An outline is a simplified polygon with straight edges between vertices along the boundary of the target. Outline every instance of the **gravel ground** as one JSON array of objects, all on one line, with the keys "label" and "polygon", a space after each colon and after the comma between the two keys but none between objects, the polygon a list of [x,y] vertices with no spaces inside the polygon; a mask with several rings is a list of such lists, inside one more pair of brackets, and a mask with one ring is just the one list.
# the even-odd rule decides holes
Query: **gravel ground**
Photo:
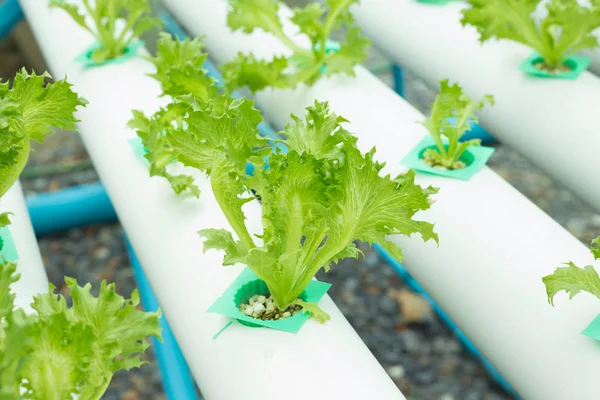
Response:
[{"label": "gravel ground", "polygon": [[[371,249],[361,246],[366,258],[358,260],[347,260],[327,274],[320,274],[318,278],[334,284],[330,294],[364,341],[409,400],[500,400],[512,398],[497,386],[478,362],[465,351],[450,331],[433,313],[422,297],[411,292],[392,270]],[[40,238],[39,243],[51,281],[61,289],[64,275],[75,277],[81,282],[90,282],[97,286],[102,279],[116,282],[118,291],[127,297],[135,287],[132,273],[119,226],[115,223],[74,229]],[[506,146],[500,145],[487,164],[587,245],[600,229],[600,216],[561,185],[543,173]],[[129,373],[117,373],[104,399],[165,399],[153,351],[146,354],[150,364]],[[57,163],[80,163],[88,158],[78,135],[71,133],[61,132],[48,140],[43,147],[37,146],[31,157],[28,168]],[[23,187],[28,194],[97,181],[97,174],[92,170],[66,174],[23,179]],[[435,93],[408,73],[406,83],[407,100],[426,113]],[[0,77],[8,78],[24,63],[14,42],[6,40],[0,44]],[[374,50],[367,65],[374,66],[386,61]],[[391,83],[390,73],[380,75],[386,82]]]}]

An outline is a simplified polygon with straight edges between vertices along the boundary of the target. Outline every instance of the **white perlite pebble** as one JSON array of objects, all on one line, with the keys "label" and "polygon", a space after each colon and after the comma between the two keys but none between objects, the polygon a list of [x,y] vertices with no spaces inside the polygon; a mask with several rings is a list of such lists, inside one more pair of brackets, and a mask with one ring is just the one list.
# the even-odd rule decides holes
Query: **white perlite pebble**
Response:
[{"label": "white perlite pebble", "polygon": [[246,306],[243,310],[244,314],[248,316],[252,316],[253,312],[253,308],[250,306],[246,305]]},{"label": "white perlite pebble", "polygon": [[282,317],[286,318],[291,316],[291,313],[288,311],[287,311],[283,313]]},{"label": "white perlite pebble", "polygon": [[261,295],[257,297],[257,301],[258,303],[265,304],[266,300],[266,297]]},{"label": "white perlite pebble", "polygon": [[273,302],[267,302],[266,305],[266,311],[267,313],[271,313],[271,312],[275,311],[275,307]]},{"label": "white perlite pebble", "polygon": [[256,297],[258,296],[252,296],[249,300],[249,305],[252,306],[253,306],[256,301]]},{"label": "white perlite pebble", "polygon": [[266,309],[264,305],[260,303],[255,303],[253,306],[253,311],[255,314],[262,315],[265,311]]},{"label": "white perlite pebble", "polygon": [[393,379],[401,379],[405,374],[405,369],[400,365],[394,365],[387,368],[387,372],[389,376]]}]

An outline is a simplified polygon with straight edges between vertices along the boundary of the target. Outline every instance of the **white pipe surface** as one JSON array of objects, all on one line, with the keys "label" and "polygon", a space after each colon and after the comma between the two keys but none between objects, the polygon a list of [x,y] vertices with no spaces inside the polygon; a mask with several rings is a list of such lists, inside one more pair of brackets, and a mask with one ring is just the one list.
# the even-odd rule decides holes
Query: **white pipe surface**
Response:
[{"label": "white pipe surface", "polygon": [[49,284],[33,228],[31,223],[20,183],[17,181],[6,193],[2,198],[0,205],[0,213],[7,212],[12,212],[10,229],[18,254],[17,267],[17,271],[20,275],[20,279],[11,285],[12,290],[15,294],[15,305],[22,308],[28,312],[32,311],[30,305],[35,295],[48,292]]},{"label": "white pipe surface", "polygon": [[439,81],[445,78],[458,82],[472,96],[479,98],[485,94],[492,94],[497,102],[494,106],[485,108],[481,113],[481,123],[502,142],[512,147],[567,186],[600,211],[600,185],[590,184],[596,180],[600,162],[597,151],[600,146],[600,137],[596,123],[600,101],[600,79],[589,72],[584,72],[575,80],[531,78],[518,69],[519,64],[533,52],[523,45],[505,40],[479,44],[476,30],[470,26],[463,28],[460,24],[461,10],[467,6],[460,1],[438,7],[412,0],[362,0],[354,13],[363,30],[385,54],[400,65],[414,72],[432,87],[439,87]]},{"label": "white pipe surface", "polygon": [[[569,301],[558,299],[556,309],[548,304],[541,278],[562,262],[570,259],[581,264],[591,261],[588,249],[516,190],[486,167],[469,182],[422,175],[417,178],[420,184],[441,187],[438,200],[429,211],[418,216],[434,222],[440,237],[439,248],[430,242],[425,244],[420,238],[394,237],[405,250],[405,266],[489,359],[526,399],[555,400],[570,399],[587,400],[598,399],[595,379],[600,372],[600,352],[595,341],[578,334],[598,313],[598,300],[584,295]],[[377,145],[379,160],[387,162],[386,171],[395,174],[405,170],[398,162],[428,132],[416,122],[425,117],[362,67],[358,67],[356,78],[335,78],[320,81],[310,89],[286,90],[267,90],[256,95],[257,103],[270,121],[280,128],[289,121],[289,114],[303,115],[303,109],[316,99],[329,101],[334,111],[350,120],[349,130],[357,135],[362,151]],[[210,55],[221,63],[232,59],[239,51],[252,52],[261,58],[287,52],[282,44],[268,34],[258,32],[248,35],[230,32],[226,25],[226,2],[222,0],[164,0],[165,5],[196,36],[204,36]],[[294,31],[286,21],[285,30]]]},{"label": "white pipe surface", "polygon": [[[242,267],[222,267],[222,254],[213,250],[203,254],[197,231],[203,228],[227,227],[226,221],[216,202],[206,179],[199,177],[198,182],[202,192],[200,200],[175,195],[166,181],[160,178],[150,178],[147,169],[129,146],[128,140],[136,135],[126,125],[134,108],[148,113],[155,111],[161,103],[159,84],[146,75],[154,70],[149,62],[137,57],[125,63],[84,70],[72,61],[90,42],[90,38],[61,11],[40,7],[37,0],[22,0],[21,4],[48,63],[56,77],[67,73],[77,92],[91,103],[79,113],[81,134],[114,206],[198,384],[207,399],[225,400],[334,399],[363,399],[400,400],[404,397],[329,297],[323,297],[320,306],[331,315],[331,320],[324,325],[310,319],[297,335],[268,329],[255,329],[233,324],[214,341],[211,337],[228,322],[228,318],[205,312],[240,272]],[[248,213],[256,229],[260,223],[260,204],[248,203]]]}]

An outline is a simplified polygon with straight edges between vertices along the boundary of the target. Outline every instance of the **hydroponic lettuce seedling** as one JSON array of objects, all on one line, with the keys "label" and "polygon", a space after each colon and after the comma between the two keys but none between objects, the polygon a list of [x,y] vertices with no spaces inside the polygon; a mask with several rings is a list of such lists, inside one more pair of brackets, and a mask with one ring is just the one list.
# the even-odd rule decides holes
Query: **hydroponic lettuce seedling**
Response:
[{"label": "hydroponic lettuce seedling", "polygon": [[538,24],[532,15],[542,0],[467,0],[472,7],[464,10],[461,22],[463,26],[468,24],[474,26],[480,34],[480,39],[482,43],[492,38],[513,40],[528,46],[537,51],[543,59],[543,64],[536,67],[552,73],[565,72],[571,69],[563,63],[572,55],[581,50],[598,46],[598,39],[591,33],[600,26],[600,1],[592,0],[591,8],[579,5],[577,1],[549,0],[546,5],[548,15]]},{"label": "hydroponic lettuce seedling", "polygon": [[12,87],[8,82],[0,82],[0,198],[11,187],[18,178],[25,166],[31,149],[29,141],[34,140],[41,143],[46,137],[57,129],[74,130],[77,120],[74,116],[77,107],[86,105],[87,101],[71,90],[72,85],[65,80],[61,80],[46,84],[46,80],[52,77],[47,73],[36,75],[34,71],[30,76],[23,68],[15,77]]},{"label": "hydroponic lettuce seedling", "polygon": [[[557,267],[553,273],[542,278],[542,280],[545,285],[549,303],[554,305],[553,299],[557,292],[564,291],[569,294],[569,300],[582,291],[589,292],[600,299],[600,277],[592,265],[588,265],[583,268],[578,267],[572,262],[567,262],[565,267]],[[591,251],[595,260],[600,259],[600,236],[592,241]]]},{"label": "hydroponic lettuce seedling", "polygon": [[[482,142],[479,138],[460,142],[461,137],[471,128],[470,124],[478,121],[475,111],[480,109],[487,103],[493,104],[493,98],[490,94],[485,96],[478,102],[474,102],[462,89],[458,84],[450,85],[448,79],[440,81],[440,91],[433,104],[431,114],[423,123],[435,141],[436,149],[427,149],[423,154],[424,162],[433,167],[440,167],[451,170],[464,168],[466,164],[459,160],[469,146],[478,146]],[[452,122],[448,118],[453,118]]]},{"label": "hydroponic lettuce seedling", "polygon": [[[311,86],[323,75],[328,76],[339,74],[354,76],[354,66],[366,60],[366,48],[370,45],[370,41],[362,36],[349,11],[351,5],[358,3],[358,0],[325,0],[325,7],[319,3],[311,3],[303,8],[295,8],[290,19],[298,28],[299,32],[309,39],[310,47],[306,48],[299,45],[285,33],[278,13],[280,2],[276,0],[230,0],[230,10],[227,18],[228,24],[232,30],[250,33],[257,29],[262,30],[275,36],[293,52],[291,56],[278,56],[270,60],[261,60],[250,54],[238,54],[237,58],[221,67],[227,88],[233,89],[246,86],[253,91],[263,90],[265,87],[292,88],[301,83]],[[327,49],[332,33],[343,27],[347,29],[345,41],[335,49]]]},{"label": "hydroponic lettuce seedling", "polygon": [[66,0],[50,0],[50,6],[60,8],[67,12],[77,24],[94,36],[101,46],[94,50],[91,55],[92,62],[102,62],[116,58],[124,54],[126,48],[143,33],[157,27],[161,27],[161,19],[152,16],[152,9],[148,0],[97,0],[93,1],[87,0],[76,1]]},{"label": "hydroponic lettuce seedling", "polygon": [[[204,250],[215,249],[225,251],[224,265],[245,264],[266,284],[276,307],[283,312],[294,303],[324,322],[330,317],[315,304],[302,301],[301,294],[320,269],[329,270],[331,265],[349,257],[358,257],[360,252],[353,243],[357,240],[380,244],[398,260],[402,259],[401,247],[387,240],[387,235],[420,233],[424,240],[438,239],[431,223],[411,219],[418,211],[429,209],[431,201],[429,196],[438,191],[431,187],[424,189],[414,183],[414,171],[394,177],[379,174],[384,165],[374,161],[375,148],[363,155],[356,147],[356,139],[340,125],[347,120],[330,112],[327,103],[317,103],[308,108],[305,121],[296,118],[280,133],[288,149],[285,153],[278,149],[271,155],[269,149],[252,156],[250,151],[264,143],[255,126],[261,121],[259,112],[251,108],[251,101],[236,100],[222,113],[215,113],[210,110],[198,110],[186,117],[189,135],[179,135],[170,131],[167,137],[178,160],[208,174],[217,202],[227,218],[236,236],[224,229],[203,229],[199,233],[204,239]],[[248,231],[242,206],[255,198],[253,190],[261,197],[263,232],[254,237]],[[249,158],[256,167],[253,176],[245,176],[243,166]]]},{"label": "hydroponic lettuce seedling", "polygon": [[0,261],[0,399],[26,399],[30,400],[71,399],[74,394],[81,400],[99,400],[105,392],[115,372],[142,366],[145,362],[139,358],[151,344],[147,340],[148,336],[161,337],[159,325],[160,312],[145,312],[138,310],[139,298],[137,291],[132,292],[131,299],[125,299],[116,293],[114,285],[102,281],[97,298],[90,293],[91,285],[79,286],[73,278],[64,278],[73,304],[69,307],[63,295],[53,293],[55,288],[51,285],[49,293],[36,295],[31,306],[37,313],[28,315],[21,309],[15,309],[15,296],[10,290],[10,286],[18,280],[15,263]]},{"label": "hydroponic lettuce seedling", "polygon": [[[160,83],[163,91],[163,96],[171,96],[174,100],[167,106],[162,108],[150,117],[146,117],[141,111],[133,111],[134,118],[129,122],[129,126],[135,130],[147,152],[145,156],[149,163],[150,176],[161,176],[167,179],[177,194],[188,192],[199,198],[200,192],[192,176],[183,174],[174,175],[167,171],[167,166],[174,160],[174,155],[165,136],[167,130],[184,131],[183,117],[189,112],[193,110],[192,103],[202,104],[207,102],[218,94],[217,82],[213,78],[209,77],[203,67],[207,55],[203,52],[204,46],[199,38],[192,40],[187,39],[181,40],[165,33],[161,33],[157,45],[157,52],[155,57],[148,58],[155,66],[156,72],[150,75]],[[179,97],[187,97],[184,101],[180,101]]]}]

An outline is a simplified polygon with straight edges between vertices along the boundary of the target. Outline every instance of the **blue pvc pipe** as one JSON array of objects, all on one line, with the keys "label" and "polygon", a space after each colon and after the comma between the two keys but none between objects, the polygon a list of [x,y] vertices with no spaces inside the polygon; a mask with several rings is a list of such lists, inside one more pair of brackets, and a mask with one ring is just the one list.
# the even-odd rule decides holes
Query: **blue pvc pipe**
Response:
[{"label": "blue pvc pipe", "polygon": [[[167,399],[172,400],[194,400],[198,399],[196,387],[184,357],[181,351],[164,315],[162,315],[160,321],[160,326],[162,329],[162,342],[155,338],[152,338],[154,349],[161,374],[164,388]],[[143,308],[148,311],[154,311],[159,308],[159,304],[148,280],[144,273],[132,247],[124,231],[123,236],[133,269]]]},{"label": "blue pvc pipe", "polygon": [[405,97],[404,86],[404,75],[403,71],[398,65],[394,64],[392,64],[392,68],[393,84],[394,89],[397,94],[403,97]]},{"label": "blue pvc pipe", "polygon": [[22,11],[17,0],[6,0],[0,3],[0,39],[7,35],[13,28],[24,16]]},{"label": "blue pvc pipe", "polygon": [[26,201],[34,229],[37,235],[41,235],[64,230],[74,227],[88,225],[94,223],[113,222],[118,218],[102,183],[96,183],[66,188],[56,191],[37,194],[27,197]]},{"label": "blue pvc pipe", "polygon": [[373,247],[378,253],[394,270],[400,277],[411,289],[424,297],[431,305],[442,320],[451,330],[457,337],[464,347],[482,363],[484,367],[496,382],[505,390],[510,394],[517,399],[521,399],[517,393],[503,377],[499,372],[483,355],[475,346],[472,342],[449,317],[434,301],[425,291],[417,281],[409,274],[407,270],[382,247],[374,243]]}]

